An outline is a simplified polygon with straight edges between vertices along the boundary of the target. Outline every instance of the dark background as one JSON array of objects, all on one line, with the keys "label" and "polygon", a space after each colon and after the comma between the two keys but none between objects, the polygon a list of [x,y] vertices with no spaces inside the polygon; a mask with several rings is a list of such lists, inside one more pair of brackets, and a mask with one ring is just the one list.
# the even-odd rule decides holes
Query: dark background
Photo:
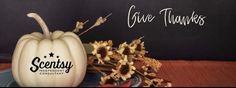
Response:
[{"label": "dark background", "polygon": [[[129,42],[132,40],[141,36],[145,36],[144,40],[146,48],[149,52],[150,56],[160,59],[184,59],[191,60],[195,59],[218,60],[236,60],[236,21],[236,0],[46,0],[0,0],[0,53],[2,56],[7,55],[12,55],[14,49],[17,41],[22,35],[37,31],[42,33],[41,29],[35,20],[27,17],[26,14],[30,12],[36,12],[43,18],[51,31],[57,30],[70,31],[74,29],[76,21],[82,21],[91,20],[86,26],[87,27],[91,26],[99,16],[105,16],[110,13],[114,14],[110,17],[109,17],[105,24],[102,25],[80,37],[84,43],[96,40],[107,40],[112,39],[116,46],[125,41]],[[162,15],[159,15],[159,11],[165,8],[173,8],[174,13],[178,15],[183,15],[191,16],[193,10],[197,14],[201,14],[206,16],[204,26],[199,26],[193,23],[191,23],[185,27],[181,25],[168,25],[168,27],[164,26]],[[150,13],[157,16],[152,23],[148,23],[137,24],[130,30],[127,25],[127,14],[131,5],[135,5],[136,7],[135,11],[140,11],[145,14]]]}]

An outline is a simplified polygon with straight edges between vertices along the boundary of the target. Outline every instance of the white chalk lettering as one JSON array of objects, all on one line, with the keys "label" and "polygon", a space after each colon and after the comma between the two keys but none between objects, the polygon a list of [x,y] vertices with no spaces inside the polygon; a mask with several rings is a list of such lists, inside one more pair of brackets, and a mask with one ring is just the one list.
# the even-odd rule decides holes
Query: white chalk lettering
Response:
[{"label": "white chalk lettering", "polygon": [[[136,21],[137,23],[141,23],[152,22],[155,17],[156,16],[154,16],[151,14],[147,14],[146,17],[143,13],[142,15],[141,12],[134,12],[134,14],[132,14],[131,12],[133,8],[134,9],[135,9],[135,5],[132,5],[129,10],[128,12],[127,23],[129,28],[131,28],[135,25]],[[131,18],[131,13],[132,15],[132,16]]]}]

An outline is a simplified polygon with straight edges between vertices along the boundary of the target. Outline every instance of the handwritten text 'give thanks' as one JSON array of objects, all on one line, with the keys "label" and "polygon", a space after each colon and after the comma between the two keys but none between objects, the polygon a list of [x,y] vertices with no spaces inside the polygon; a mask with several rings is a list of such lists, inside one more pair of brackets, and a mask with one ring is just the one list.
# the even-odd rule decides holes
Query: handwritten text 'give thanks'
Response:
[{"label": "handwritten text 'give thanks'", "polygon": [[[160,9],[159,14],[163,16],[164,24],[166,28],[169,24],[177,24],[185,26],[191,23],[194,23],[200,26],[203,26],[204,24],[204,18],[205,20],[206,16],[196,14],[194,10],[191,15],[192,16],[184,16],[176,15],[173,13],[173,9],[171,8],[165,8],[161,10]],[[153,20],[157,17],[151,14],[145,14],[147,15],[140,13],[142,12],[136,11],[131,11],[135,9],[135,5],[132,5],[129,9],[128,13],[127,22],[129,28],[135,27],[133,26],[137,23],[146,23],[150,22],[149,23],[153,21]]]}]

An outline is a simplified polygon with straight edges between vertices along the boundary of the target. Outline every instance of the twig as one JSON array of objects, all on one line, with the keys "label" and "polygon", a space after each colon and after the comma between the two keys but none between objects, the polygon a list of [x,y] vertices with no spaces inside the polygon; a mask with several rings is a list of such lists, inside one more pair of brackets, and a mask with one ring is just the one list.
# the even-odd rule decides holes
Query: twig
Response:
[{"label": "twig", "polygon": [[81,22],[77,21],[75,29],[74,28],[73,32],[79,32],[80,29],[83,29],[83,26],[88,22],[90,21],[88,20],[84,22]]},{"label": "twig", "polygon": [[87,20],[83,23],[85,24],[90,21],[88,20]]},{"label": "twig", "polygon": [[[140,72],[136,70],[134,71],[136,72],[143,77],[149,80],[151,80],[145,76],[145,75]],[[107,61],[105,61],[105,62],[114,66],[115,66],[115,64]]]},{"label": "twig", "polygon": [[104,76],[106,76],[106,73],[102,72],[101,70],[94,66],[95,65],[90,64],[90,66],[91,66],[96,70],[102,74]]},{"label": "twig", "polygon": [[[108,72],[112,70],[109,69],[107,68],[95,67],[98,69],[103,72],[106,71]],[[88,67],[87,70],[97,70],[95,68],[91,66],[92,67]]]},{"label": "twig", "polygon": [[145,37],[143,36],[138,39],[140,40],[144,38]]},{"label": "twig", "polygon": [[112,15],[112,13],[111,13],[106,16],[105,17],[106,19]]},{"label": "twig", "polygon": [[110,14],[103,18],[101,17],[98,18],[94,25],[91,26],[91,27],[87,29],[83,32],[78,35],[79,36],[80,36],[92,29],[100,25],[106,21],[108,17],[112,15],[112,13],[110,13]]},{"label": "twig", "polygon": [[102,67],[112,67],[112,65],[107,64],[103,64],[93,63],[93,65],[99,67],[97,66]]}]

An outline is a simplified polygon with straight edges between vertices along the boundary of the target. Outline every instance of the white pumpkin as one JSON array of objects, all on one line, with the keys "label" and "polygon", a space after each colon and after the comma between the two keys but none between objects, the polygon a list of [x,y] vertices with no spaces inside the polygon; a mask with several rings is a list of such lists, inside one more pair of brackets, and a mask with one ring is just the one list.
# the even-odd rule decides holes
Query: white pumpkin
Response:
[{"label": "white pumpkin", "polygon": [[13,56],[12,66],[12,70],[14,78],[19,85],[22,86],[58,86],[63,87],[61,86],[73,87],[78,86],[82,81],[84,77],[86,72],[87,62],[87,56],[85,50],[81,41],[78,36],[71,32],[56,31],[52,33],[49,32],[48,28],[40,16],[35,13],[30,13],[26,16],[33,18],[39,23],[42,28],[44,34],[42,34],[38,32],[34,32],[30,34],[27,34],[23,36],[18,40]]}]

